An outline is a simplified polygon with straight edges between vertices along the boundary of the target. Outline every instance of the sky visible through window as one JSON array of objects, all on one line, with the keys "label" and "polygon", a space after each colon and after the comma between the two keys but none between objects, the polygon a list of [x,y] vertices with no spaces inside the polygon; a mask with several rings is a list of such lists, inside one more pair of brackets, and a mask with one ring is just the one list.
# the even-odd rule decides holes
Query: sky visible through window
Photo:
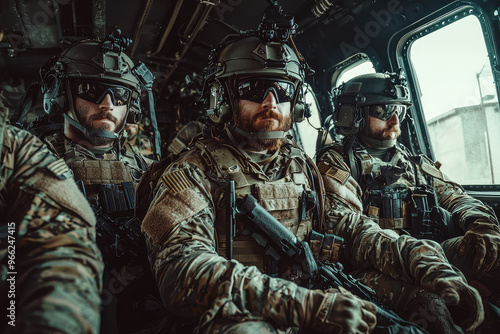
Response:
[{"label": "sky visible through window", "polygon": [[498,129],[500,122],[496,90],[483,32],[477,16],[470,15],[418,39],[410,47],[410,60],[415,71],[421,95],[420,99],[426,121],[434,156],[438,160],[443,163],[442,170],[458,183],[471,185],[484,184],[499,184],[500,176],[500,151],[496,150],[496,145],[500,140]]},{"label": "sky visible through window", "polygon": [[343,83],[348,81],[353,78],[357,76],[369,73],[375,73],[375,70],[371,61],[366,61],[342,73],[337,80],[337,86]]},{"label": "sky visible through window", "polygon": [[[427,122],[432,119],[454,108],[462,107],[480,104],[480,95],[478,83],[478,75],[482,70],[491,71],[481,27],[476,16],[470,15],[417,40],[412,44],[410,52],[410,58],[415,69],[422,95],[421,99]],[[481,82],[482,96],[495,94],[493,82],[486,82]]]}]

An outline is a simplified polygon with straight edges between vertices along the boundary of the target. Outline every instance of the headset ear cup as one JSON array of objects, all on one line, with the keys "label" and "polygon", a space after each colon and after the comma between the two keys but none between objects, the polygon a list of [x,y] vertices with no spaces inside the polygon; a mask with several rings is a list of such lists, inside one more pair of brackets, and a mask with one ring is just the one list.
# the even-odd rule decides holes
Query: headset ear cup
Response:
[{"label": "headset ear cup", "polygon": [[127,116],[126,122],[128,123],[135,124],[139,124],[142,119],[142,115],[140,105],[138,98],[137,99],[133,99],[130,103],[129,110]]},{"label": "headset ear cup", "polygon": [[218,107],[219,108],[210,109],[213,111],[207,114],[207,115],[212,122],[216,124],[221,124],[225,123],[230,120],[231,115],[230,108],[228,104],[223,104]]},{"label": "headset ear cup", "polygon": [[303,121],[306,116],[305,113],[305,109],[306,109],[304,104],[302,101],[298,101],[295,105],[294,109],[293,110],[293,120],[295,123],[299,123]]},{"label": "headset ear cup", "polygon": [[210,84],[209,88],[210,92],[209,103],[207,113],[208,118],[215,124],[222,124],[230,121],[231,117],[231,109],[229,104],[227,103],[226,99],[221,99],[224,95],[224,85],[222,85],[217,81],[215,81]]},{"label": "headset ear cup", "polygon": [[334,112],[334,122],[337,132],[343,135],[351,135],[356,133],[359,131],[360,123],[363,121],[357,118],[357,109],[356,105],[348,104],[342,104],[337,107]]},{"label": "headset ear cup", "polygon": [[43,108],[46,113],[50,114],[62,109],[64,107],[60,104],[60,100],[58,97],[61,84],[59,79],[55,73],[51,73],[46,75],[43,81],[42,86],[42,93],[44,94],[43,99]]}]

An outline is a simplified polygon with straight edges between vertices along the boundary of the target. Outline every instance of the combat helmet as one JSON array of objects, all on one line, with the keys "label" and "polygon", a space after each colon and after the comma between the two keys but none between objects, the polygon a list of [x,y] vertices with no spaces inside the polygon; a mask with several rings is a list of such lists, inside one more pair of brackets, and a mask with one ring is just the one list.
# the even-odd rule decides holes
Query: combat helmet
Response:
[{"label": "combat helmet", "polygon": [[103,41],[95,40],[83,40],[71,46],[42,66],[40,71],[41,81],[41,90],[43,94],[43,110],[50,115],[55,115],[69,112],[63,115],[72,125],[89,137],[88,131],[93,131],[93,135],[116,138],[117,134],[102,130],[90,130],[83,127],[74,109],[74,98],[75,86],[82,82],[95,82],[109,85],[112,96],[116,105],[127,104],[128,108],[126,119],[126,123],[139,123],[141,116],[139,102],[141,91],[141,85],[133,70],[135,66],[133,62],[124,52],[125,48],[131,44],[131,40],[121,35],[121,30],[116,30]]},{"label": "combat helmet", "polygon": [[333,94],[333,103],[334,109],[333,120],[337,132],[343,135],[350,135],[358,133],[367,123],[370,108],[365,108],[365,106],[371,106],[380,105],[385,106],[384,112],[375,116],[386,121],[398,110],[399,114],[401,122],[407,109],[412,104],[406,80],[400,71],[393,73],[373,73],[361,75],[354,78],[334,89]]},{"label": "combat helmet", "polygon": [[[296,49],[291,39],[295,25],[292,17],[284,15],[280,6],[271,6],[267,8],[262,22],[257,30],[244,32],[238,35],[229,35],[221,43],[218,48],[212,51],[205,76],[205,84],[208,89],[205,90],[208,110],[207,115],[214,124],[225,124],[231,121],[233,113],[238,107],[238,95],[241,90],[241,85],[244,80],[256,79],[261,80],[271,80],[284,83],[275,92],[275,96],[281,96],[291,103],[294,122],[301,122],[304,118],[304,109],[302,103],[297,103],[300,97],[306,72],[309,68]],[[264,138],[282,138],[285,134],[273,134],[269,131]],[[261,95],[257,92],[254,100],[260,99]],[[249,88],[249,92],[253,93],[257,90]],[[268,23],[273,19],[274,25]],[[267,90],[263,92],[267,95]]]}]

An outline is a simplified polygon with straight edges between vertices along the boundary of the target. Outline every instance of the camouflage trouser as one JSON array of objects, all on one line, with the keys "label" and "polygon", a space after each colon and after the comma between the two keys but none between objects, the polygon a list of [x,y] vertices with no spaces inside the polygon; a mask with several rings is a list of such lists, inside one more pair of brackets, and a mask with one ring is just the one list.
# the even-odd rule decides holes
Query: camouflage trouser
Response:
[{"label": "camouflage trouser", "polygon": [[382,273],[371,270],[358,270],[350,273],[356,278],[374,290],[378,299],[385,305],[394,311],[401,317],[418,325],[426,330],[431,334],[463,333],[462,329],[455,325],[450,313],[443,300],[437,295],[427,291],[418,286],[408,283],[396,280]]},{"label": "camouflage trouser", "polygon": [[225,334],[234,333],[251,334],[255,333],[274,334],[294,334],[298,333],[298,329],[292,329],[292,331],[285,331],[278,330],[268,322],[261,320],[243,320],[239,321],[235,320],[221,318],[217,318],[211,321],[207,324],[201,327],[197,327],[199,321],[195,320],[180,319],[180,318],[170,315],[166,317],[162,327],[158,326],[156,331],[148,332],[146,333],[171,334],[185,334],[189,333],[208,334]]},{"label": "camouflage trouser", "polygon": [[266,334],[275,334],[279,333],[270,323],[263,321],[251,321],[237,322],[233,320],[223,319],[219,319],[213,321],[206,330],[200,331],[200,333],[207,334],[228,334],[230,333],[247,334],[261,333]]},{"label": "camouflage trouser", "polygon": [[[500,284],[498,284],[500,277],[500,268],[497,268],[485,274],[479,279],[472,274],[472,269],[475,264],[476,249],[473,247],[468,247],[462,257],[458,253],[457,245],[462,240],[463,236],[458,237],[446,240],[441,245],[450,263],[457,267],[469,280],[471,279],[476,280],[489,290],[487,294],[495,294],[500,295]],[[486,294],[481,288],[477,288],[484,298]]]},{"label": "camouflage trouser", "polygon": [[483,298],[483,303],[485,310],[485,320],[475,332],[479,334],[489,334],[498,333],[500,325],[500,268],[495,268],[494,270],[487,272],[480,278],[475,277],[472,273],[472,269],[474,265],[476,250],[474,247],[467,247],[465,252],[461,257],[458,253],[457,244],[461,241],[463,237],[457,237],[444,241],[441,245],[450,263],[457,267],[467,278],[469,284],[477,289]]}]

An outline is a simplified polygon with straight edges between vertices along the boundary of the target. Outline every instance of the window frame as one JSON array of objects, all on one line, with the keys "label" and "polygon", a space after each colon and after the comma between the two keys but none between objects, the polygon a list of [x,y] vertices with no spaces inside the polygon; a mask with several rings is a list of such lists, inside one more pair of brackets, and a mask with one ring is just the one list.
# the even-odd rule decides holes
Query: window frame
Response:
[{"label": "window frame", "polygon": [[[449,8],[446,8],[430,16],[426,19],[424,24],[420,23],[419,27],[410,28],[397,39],[396,51],[396,55],[395,59],[390,59],[397,65],[394,67],[404,67],[410,87],[410,92],[413,102],[411,116],[414,121],[412,125],[407,127],[409,131],[407,135],[411,147],[416,154],[424,154],[436,161],[436,157],[432,148],[429,131],[424,116],[423,108],[420,99],[415,97],[421,96],[421,92],[414,68],[410,60],[410,51],[412,43],[418,39],[432,33],[441,28],[456,22],[461,19],[468,16],[473,15],[478,19],[483,33],[483,36],[490,61],[491,68],[494,78],[497,94],[500,98],[500,72],[495,68],[500,68],[494,41],[492,37],[491,25],[496,23],[489,21],[487,17],[479,6],[471,3],[466,4],[460,3]],[[463,185],[464,189],[476,191],[500,190],[500,184],[476,184],[472,185]]]},{"label": "window frame", "polygon": [[344,73],[366,62],[370,62],[375,70],[376,72],[375,64],[369,56],[365,53],[360,52],[353,55],[348,58],[337,64],[330,70],[330,74],[329,76],[330,80],[330,84],[329,91],[341,84],[338,80]]}]

